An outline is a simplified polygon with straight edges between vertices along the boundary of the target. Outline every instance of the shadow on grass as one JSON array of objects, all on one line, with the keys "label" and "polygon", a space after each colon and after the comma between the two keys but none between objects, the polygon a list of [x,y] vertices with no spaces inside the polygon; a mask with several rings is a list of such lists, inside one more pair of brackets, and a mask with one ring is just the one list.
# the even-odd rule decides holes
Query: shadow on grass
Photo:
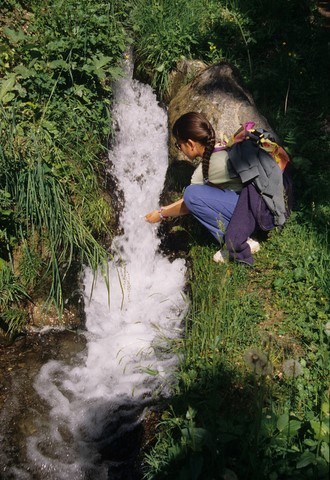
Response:
[{"label": "shadow on grass", "polygon": [[[312,462],[298,465],[301,454],[291,443],[290,428],[278,429],[285,416],[276,416],[272,410],[272,401],[267,378],[250,374],[238,375],[238,370],[220,362],[216,368],[202,366],[199,372],[193,370],[185,372],[186,377],[191,377],[192,385],[180,395],[173,397],[163,413],[158,429],[156,449],[147,451],[145,457],[148,464],[148,474],[142,478],[150,480],[259,480],[271,479],[284,480],[288,479],[297,480],[309,479],[324,480],[328,478],[328,465],[324,462]],[[300,432],[301,440],[307,427],[303,427]],[[199,375],[198,382],[193,378]]]},{"label": "shadow on grass", "polygon": [[163,465],[157,456],[153,458],[154,453],[150,453],[150,463],[154,465],[159,461],[157,472],[149,478],[155,479],[184,480],[197,479],[201,480],[224,479],[263,479],[266,468],[262,457],[260,432],[261,412],[260,402],[264,401],[266,386],[263,381],[259,382],[253,376],[239,377],[235,368],[232,369],[220,362],[215,370],[213,366],[208,369],[202,366],[200,371],[194,370],[185,372],[185,377],[201,376],[184,393],[171,399],[170,407],[163,416],[160,428],[162,446],[157,448],[163,453]]}]

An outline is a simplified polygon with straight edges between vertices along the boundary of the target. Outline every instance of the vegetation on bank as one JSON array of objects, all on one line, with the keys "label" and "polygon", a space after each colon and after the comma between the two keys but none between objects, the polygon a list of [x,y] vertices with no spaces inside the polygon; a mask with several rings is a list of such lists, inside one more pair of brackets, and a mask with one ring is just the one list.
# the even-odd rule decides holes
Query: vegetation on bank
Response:
[{"label": "vegetation on bank", "polygon": [[4,0],[1,7],[0,26],[0,126],[1,137],[0,158],[0,323],[2,328],[10,333],[25,328],[26,314],[23,305],[40,297],[55,305],[61,314],[64,305],[63,282],[74,262],[85,263],[96,273],[100,265],[106,270],[108,254],[102,242],[110,235],[114,217],[105,187],[104,161],[111,124],[110,120],[111,82],[120,75],[119,63],[127,46],[127,36],[122,23],[127,17],[119,2],[107,2],[63,0],[52,2],[41,0]]},{"label": "vegetation on bank", "polygon": [[182,362],[179,369],[176,390],[164,409],[154,442],[146,451],[143,468],[145,479],[196,479],[245,478],[250,479],[327,478],[329,462],[329,262],[328,232],[330,219],[329,194],[329,100],[328,77],[329,67],[328,32],[313,0],[240,0],[112,0],[101,3],[91,0],[31,0],[4,0],[0,16],[0,321],[8,331],[24,328],[24,303],[42,295],[63,308],[62,281],[75,260],[89,264],[95,271],[108,257],[102,241],[110,235],[109,226],[113,217],[103,184],[104,165],[102,161],[111,127],[111,82],[121,72],[117,67],[131,37],[136,54],[138,75],[152,84],[160,97],[165,97],[169,74],[182,56],[197,58],[211,63],[227,59],[239,68],[259,108],[284,140],[291,154],[296,195],[296,211],[282,232],[273,231],[257,256],[256,266],[250,270],[238,265],[216,265],[211,261],[215,248],[198,226],[191,223],[189,238],[191,304],[184,337],[176,346]]}]

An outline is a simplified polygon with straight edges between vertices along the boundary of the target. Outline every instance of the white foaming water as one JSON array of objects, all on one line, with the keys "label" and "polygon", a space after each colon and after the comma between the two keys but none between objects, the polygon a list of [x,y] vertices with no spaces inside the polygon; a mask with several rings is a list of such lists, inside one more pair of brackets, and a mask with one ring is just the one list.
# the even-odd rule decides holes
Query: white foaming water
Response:
[{"label": "white foaming water", "polygon": [[86,299],[87,353],[79,366],[74,367],[55,361],[48,362],[41,370],[35,384],[38,393],[50,406],[49,420],[39,421],[38,434],[28,439],[28,456],[35,472],[43,473],[43,478],[60,480],[95,479],[109,479],[109,462],[103,461],[105,449],[110,459],[111,438],[119,438],[123,430],[129,428],[123,419],[126,415],[131,426],[141,421],[141,405],[145,404],[155,391],[166,396],[177,357],[166,348],[166,338],[178,337],[186,305],[183,292],[185,281],[185,268],[182,260],[169,261],[158,252],[159,242],[156,227],[145,222],[144,215],[158,204],[167,166],[167,115],[159,105],[150,87],[131,79],[131,73],[115,86],[115,102],[113,110],[117,130],[115,146],[110,153],[111,172],[117,179],[125,198],[120,220],[124,233],[115,239],[113,246],[115,257],[110,264],[110,304],[105,283],[100,275],[93,289],[92,301],[88,300],[93,281],[91,272],[86,270],[85,277]]}]

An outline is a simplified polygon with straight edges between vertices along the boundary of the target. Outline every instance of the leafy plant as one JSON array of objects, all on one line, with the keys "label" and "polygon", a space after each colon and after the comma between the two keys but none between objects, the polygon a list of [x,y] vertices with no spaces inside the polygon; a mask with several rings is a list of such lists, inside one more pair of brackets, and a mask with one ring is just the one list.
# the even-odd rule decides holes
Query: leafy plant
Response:
[{"label": "leafy plant", "polygon": [[191,47],[197,43],[196,34],[198,30],[198,16],[201,11],[201,5],[197,2],[190,2],[186,0],[182,0],[178,2],[173,0],[166,1],[162,0],[158,1],[150,1],[140,0],[136,2],[132,17],[135,40],[134,44],[137,58],[137,68],[139,73],[151,77],[151,84],[163,95],[167,89],[169,72],[174,68],[178,60],[182,57],[190,57]]},{"label": "leafy plant", "polygon": [[[99,174],[104,170],[103,160],[111,125],[110,106],[112,89],[111,82],[121,74],[119,63],[129,40],[122,24],[127,21],[129,6],[117,1],[100,4],[92,0],[84,0],[80,2],[58,0],[52,3],[37,0],[26,2],[17,0],[5,2],[5,14],[0,20],[1,59],[0,64],[0,127],[2,138],[0,151],[1,207],[1,256],[14,261],[17,276],[33,296],[33,289],[49,286],[48,299],[56,304],[60,312],[63,306],[62,281],[73,261],[78,260],[89,265],[96,274],[101,264],[105,265],[108,254],[100,242],[111,235],[112,209],[102,187]],[[10,201],[10,209],[5,205]],[[19,323],[13,320],[10,325]]]}]

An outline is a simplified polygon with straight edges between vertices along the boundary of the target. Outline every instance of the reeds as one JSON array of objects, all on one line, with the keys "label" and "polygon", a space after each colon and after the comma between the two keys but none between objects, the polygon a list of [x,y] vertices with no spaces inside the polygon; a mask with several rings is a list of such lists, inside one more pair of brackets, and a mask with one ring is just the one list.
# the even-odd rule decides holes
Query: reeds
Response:
[{"label": "reeds", "polygon": [[[118,1],[103,4],[90,0],[80,2],[59,0],[40,8],[39,1],[25,2],[5,2],[3,16],[0,20],[0,39],[3,46],[3,54],[0,64],[0,188],[1,192],[0,217],[0,270],[3,264],[11,270],[17,282],[33,296],[41,293],[61,311],[64,304],[63,281],[73,262],[78,261],[82,265],[88,265],[96,275],[100,270],[107,280],[107,262],[109,254],[102,244],[104,238],[110,239],[112,210],[105,196],[100,178],[107,138],[111,130],[111,116],[108,111],[111,93],[111,80],[120,74],[119,63],[126,46],[126,33],[122,27],[130,8]],[[11,304],[0,305],[2,318]],[[5,207],[7,198],[11,200],[10,215]],[[17,290],[16,303],[22,300]],[[24,18],[24,28],[20,26]]]},{"label": "reeds", "polygon": [[19,174],[17,184],[17,210],[20,214],[20,220],[25,228],[21,228],[22,236],[26,235],[30,238],[37,234],[39,241],[40,255],[44,260],[46,268],[44,273],[50,275],[51,283],[49,294],[49,299],[54,299],[56,305],[61,309],[63,308],[63,301],[62,282],[74,259],[79,258],[95,272],[102,266],[107,266],[108,254],[96,240],[84,223],[79,212],[75,207],[65,186],[58,178],[54,177],[48,165],[39,160],[38,162]]}]

